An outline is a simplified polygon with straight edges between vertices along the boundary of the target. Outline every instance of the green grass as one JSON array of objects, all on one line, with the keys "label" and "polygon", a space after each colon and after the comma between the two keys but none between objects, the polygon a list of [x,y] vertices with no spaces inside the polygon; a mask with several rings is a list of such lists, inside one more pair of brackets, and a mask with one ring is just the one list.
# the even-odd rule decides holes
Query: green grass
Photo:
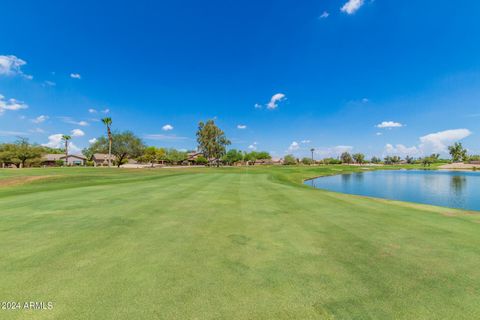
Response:
[{"label": "green grass", "polygon": [[[457,210],[346,195],[311,189],[302,184],[302,179],[361,168],[339,167],[302,167],[130,170],[116,169],[44,169],[0,170],[0,184],[8,181],[8,186],[0,187],[0,301],[54,301],[54,310],[0,310],[0,319],[474,319],[480,319],[480,220],[478,215]],[[22,177],[40,176],[44,179],[25,182]]]}]

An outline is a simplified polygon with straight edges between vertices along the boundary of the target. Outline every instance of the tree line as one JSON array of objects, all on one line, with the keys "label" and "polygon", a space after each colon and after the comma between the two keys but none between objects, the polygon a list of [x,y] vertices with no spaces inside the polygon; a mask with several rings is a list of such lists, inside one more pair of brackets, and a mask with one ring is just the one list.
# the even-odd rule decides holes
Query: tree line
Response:
[{"label": "tree line", "polygon": [[[254,164],[258,161],[266,161],[272,158],[268,152],[262,151],[253,151],[247,152],[235,149],[226,150],[231,142],[213,120],[199,123],[196,135],[198,145],[197,150],[184,151],[173,148],[160,148],[146,145],[140,138],[130,131],[112,131],[112,118],[108,117],[101,120],[106,129],[106,134],[98,138],[88,147],[81,151],[88,160],[96,153],[108,154],[108,165],[120,166],[130,159],[143,163],[154,165],[159,163],[173,165],[185,164],[187,160],[194,164],[214,166],[242,163]],[[16,142],[0,144],[0,163],[12,164],[18,167],[35,166],[41,166],[43,154],[59,154],[63,153],[68,156],[71,137],[63,134],[62,139],[65,148],[51,148],[31,143],[25,138],[18,138]],[[312,156],[299,159],[290,154],[284,157],[283,164],[288,165],[302,164],[306,165],[319,164],[363,164],[368,163],[393,165],[401,163],[430,165],[434,163],[446,163],[451,161],[447,159],[441,159],[439,154],[416,158],[406,156],[404,160],[398,156],[387,156],[382,159],[374,156],[368,161],[363,153],[354,153],[344,152],[337,158],[326,158],[319,161],[314,159],[314,149],[310,149]],[[448,147],[453,162],[480,161],[480,156],[470,155],[460,142]],[[188,158],[189,154],[197,154],[192,160]],[[87,165],[92,163],[87,160]]]}]

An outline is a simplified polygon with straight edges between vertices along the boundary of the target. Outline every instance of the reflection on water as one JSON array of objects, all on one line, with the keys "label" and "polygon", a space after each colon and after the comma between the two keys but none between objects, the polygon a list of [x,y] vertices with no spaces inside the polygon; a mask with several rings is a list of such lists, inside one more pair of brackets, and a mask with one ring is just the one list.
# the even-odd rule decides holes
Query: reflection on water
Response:
[{"label": "reflection on water", "polygon": [[417,170],[403,170],[399,171],[377,171],[346,174],[318,178],[304,182],[313,187],[346,193],[378,197],[399,200],[423,203],[444,206],[467,209],[480,210],[480,173],[476,172],[421,171]]},{"label": "reflection on water", "polygon": [[457,195],[461,195],[464,187],[467,182],[467,180],[465,177],[456,175],[451,177],[451,183],[450,181],[451,188],[455,193]]}]

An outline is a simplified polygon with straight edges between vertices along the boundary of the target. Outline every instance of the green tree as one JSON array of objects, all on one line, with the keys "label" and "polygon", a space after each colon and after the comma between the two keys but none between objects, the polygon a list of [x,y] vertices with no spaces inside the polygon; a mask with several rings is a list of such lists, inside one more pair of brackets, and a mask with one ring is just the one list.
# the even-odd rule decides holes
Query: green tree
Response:
[{"label": "green tree", "polygon": [[217,126],[215,124],[213,120],[209,120],[205,122],[200,122],[197,133],[196,132],[198,146],[198,150],[203,153],[210,163],[214,160],[219,166],[219,160],[225,155],[226,151],[226,147],[232,143],[227,139],[227,138],[222,130]]},{"label": "green tree", "polygon": [[341,161],[345,164],[349,164],[353,162],[352,156],[347,152],[343,152],[340,157]]},{"label": "green tree", "polygon": [[15,157],[15,153],[14,151],[15,147],[14,144],[9,143],[5,143],[5,144],[0,145],[0,162],[4,164],[13,164],[18,167],[19,167],[20,163],[19,159]]},{"label": "green tree", "polygon": [[390,165],[399,163],[401,160],[402,159],[398,156],[386,156],[384,159],[385,164],[386,164]]},{"label": "green tree", "polygon": [[195,159],[195,164],[200,165],[205,165],[209,162],[208,161],[204,156],[200,156]]},{"label": "green tree", "polygon": [[14,146],[15,146],[14,150],[15,158],[19,159],[21,167],[25,167],[27,161],[31,162],[35,160],[39,160],[41,156],[43,151],[42,147],[37,145],[33,145],[29,143],[28,139],[24,138],[21,138],[15,142]]},{"label": "green tree", "polygon": [[430,166],[434,161],[434,157],[433,159],[430,155],[430,157],[426,157],[422,158],[421,162],[424,167]]},{"label": "green tree", "polygon": [[253,151],[249,152],[246,152],[244,155],[244,161],[247,161],[249,163],[255,164],[255,162],[257,159],[257,152]]},{"label": "green tree", "polygon": [[113,138],[111,130],[112,120],[110,117],[106,117],[101,119],[102,123],[106,126],[107,130],[108,142],[109,140],[108,153],[109,157],[108,158],[108,166],[111,167],[111,162],[112,148]]},{"label": "green tree", "polygon": [[361,153],[356,153],[352,156],[355,163],[359,164],[363,164],[365,161],[365,155]]},{"label": "green tree", "polygon": [[252,151],[248,153],[245,153],[244,158],[244,160],[250,162],[248,163],[256,164],[254,163],[258,160],[267,160],[271,159],[271,155],[268,152],[264,151]]},{"label": "green tree", "polygon": [[375,156],[374,155],[371,159],[371,162],[374,164],[379,164],[381,161],[381,159]]},{"label": "green tree", "polygon": [[338,159],[332,158],[324,158],[323,161],[324,164],[329,165],[333,165],[342,164],[342,161]]},{"label": "green tree", "polygon": [[119,168],[128,158],[137,158],[141,156],[145,150],[145,146],[142,140],[130,131],[123,131],[125,132],[112,133],[112,140],[108,139],[104,137],[99,137],[96,142],[91,145],[85,151],[90,154],[97,153],[107,153],[110,147],[110,140],[111,142],[111,154],[115,155],[116,159],[116,163]]},{"label": "green tree", "polygon": [[44,151],[42,147],[34,144],[29,143],[28,139],[24,138],[20,138],[13,143],[5,144],[0,145],[0,163],[9,163],[13,164],[18,167],[25,167],[34,163],[41,163],[41,156]]},{"label": "green tree", "polygon": [[222,159],[226,164],[231,165],[239,161],[242,161],[244,157],[244,154],[240,151],[236,149],[230,149],[225,155]]},{"label": "green tree", "polygon": [[296,158],[291,154],[284,156],[283,164],[286,165],[293,165],[297,164]]},{"label": "green tree", "polygon": [[144,149],[143,153],[137,160],[142,163],[150,163],[152,168],[156,162],[157,163],[159,159],[158,160],[158,155],[157,148],[153,146],[151,146]]},{"label": "green tree", "polygon": [[259,160],[269,160],[271,159],[271,155],[268,152],[264,151],[260,151],[258,152],[257,153],[256,158]]},{"label": "green tree", "polygon": [[303,157],[305,158],[302,158],[301,162],[305,165],[309,165],[313,164],[313,162],[312,158],[307,157]]},{"label": "green tree", "polygon": [[453,146],[449,146],[448,149],[453,161],[454,162],[465,161],[468,159],[467,150],[463,148],[463,147],[462,143],[456,142]]},{"label": "green tree", "polygon": [[187,158],[187,153],[172,148],[166,150],[165,159],[168,163],[175,165],[176,165],[186,160]]}]

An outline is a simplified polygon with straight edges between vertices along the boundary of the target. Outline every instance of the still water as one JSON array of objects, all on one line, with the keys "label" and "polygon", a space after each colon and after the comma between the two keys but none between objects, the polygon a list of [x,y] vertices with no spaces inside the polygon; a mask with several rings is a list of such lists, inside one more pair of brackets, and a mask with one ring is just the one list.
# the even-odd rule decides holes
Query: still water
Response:
[{"label": "still water", "polygon": [[344,174],[318,178],[306,181],[305,183],[316,188],[351,194],[405,201],[472,210],[480,210],[480,172],[469,172],[413,170],[399,170],[397,171],[371,171],[358,173]]}]

